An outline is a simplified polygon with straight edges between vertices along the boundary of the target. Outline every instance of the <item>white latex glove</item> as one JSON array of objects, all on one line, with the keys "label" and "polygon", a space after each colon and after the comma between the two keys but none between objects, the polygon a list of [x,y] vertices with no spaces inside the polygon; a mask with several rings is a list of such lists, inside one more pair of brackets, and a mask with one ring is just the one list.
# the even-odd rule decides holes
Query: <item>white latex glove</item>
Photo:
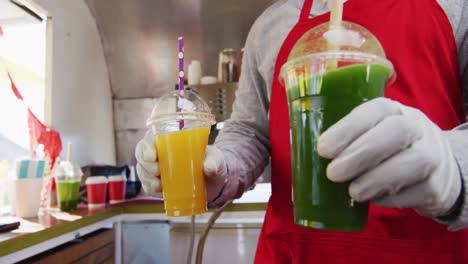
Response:
[{"label": "white latex glove", "polygon": [[379,98],[365,103],[356,108],[352,112],[322,134],[318,142],[318,153],[325,158],[333,159],[327,169],[327,177],[334,182],[345,182],[350,181],[349,194],[354,201],[364,201],[373,200],[376,204],[387,207],[406,208],[414,208],[419,214],[430,217],[442,216],[448,212],[454,205],[461,191],[461,177],[450,147],[442,131],[421,112],[414,108],[408,107],[386,98]]},{"label": "white latex glove", "polygon": [[150,129],[145,135],[143,139],[139,141],[136,147],[135,154],[136,159],[137,163],[136,167],[138,176],[142,184],[142,186],[146,194],[157,197],[162,197],[162,187],[160,177],[159,164],[157,161],[157,153],[154,144],[155,139],[153,134]]},{"label": "white latex glove", "polygon": [[[154,137],[151,131],[148,131],[145,136],[137,145],[135,154],[137,161],[137,172],[142,184],[144,191],[149,195],[158,197],[162,197],[162,187],[160,177],[159,165],[157,161],[157,151],[154,144]],[[207,146],[206,155],[204,162],[204,170],[207,192],[207,201],[213,201],[220,193],[226,181],[228,173],[227,167],[221,150],[213,146]]]}]

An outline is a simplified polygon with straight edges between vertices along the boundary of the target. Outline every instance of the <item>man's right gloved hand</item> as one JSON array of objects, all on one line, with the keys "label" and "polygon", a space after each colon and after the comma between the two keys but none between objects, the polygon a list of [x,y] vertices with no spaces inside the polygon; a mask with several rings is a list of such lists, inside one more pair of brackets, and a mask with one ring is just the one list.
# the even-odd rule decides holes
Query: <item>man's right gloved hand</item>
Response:
[{"label": "man's right gloved hand", "polygon": [[157,161],[157,154],[154,143],[155,139],[151,131],[148,131],[143,139],[139,141],[136,147],[135,155],[137,162],[136,168],[138,176],[142,184],[143,189],[147,195],[158,197],[162,197],[162,186],[160,178],[159,164]]},{"label": "man's right gloved hand", "polygon": [[[155,139],[152,132],[148,131],[143,139],[139,141],[136,147],[135,155],[137,160],[137,165],[136,167],[138,175],[142,183],[142,186],[146,194],[157,197],[162,197],[162,184],[161,184],[157,150],[154,143]],[[207,192],[207,201],[212,202],[220,193],[225,183],[228,176],[228,171],[222,151],[213,146],[207,146],[204,164],[204,170]]]}]

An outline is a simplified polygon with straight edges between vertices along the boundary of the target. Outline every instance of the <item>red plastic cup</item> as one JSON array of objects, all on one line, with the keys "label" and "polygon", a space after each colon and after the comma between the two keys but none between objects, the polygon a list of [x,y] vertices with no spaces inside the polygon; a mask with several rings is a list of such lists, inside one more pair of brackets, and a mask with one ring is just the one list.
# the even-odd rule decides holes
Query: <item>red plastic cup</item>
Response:
[{"label": "red plastic cup", "polygon": [[110,176],[108,177],[109,197],[109,202],[110,204],[114,204],[122,202],[125,200],[126,179],[124,176],[120,175],[115,175],[117,176]]},{"label": "red plastic cup", "polygon": [[87,177],[86,184],[87,188],[88,204],[88,208],[91,209],[96,209],[105,207],[106,203],[106,195],[107,185],[108,181],[106,177],[102,176],[92,176],[88,178]]}]

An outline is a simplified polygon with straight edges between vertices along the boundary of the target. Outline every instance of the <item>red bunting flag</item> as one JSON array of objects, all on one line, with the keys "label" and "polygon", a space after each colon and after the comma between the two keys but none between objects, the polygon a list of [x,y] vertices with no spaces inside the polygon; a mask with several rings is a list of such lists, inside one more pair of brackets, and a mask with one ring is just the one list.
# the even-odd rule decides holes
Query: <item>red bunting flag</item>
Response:
[{"label": "red bunting flag", "polygon": [[[38,119],[32,112],[28,106],[28,123],[30,139],[30,152],[32,157],[34,158],[36,149],[39,144],[43,144],[45,154],[49,157],[51,161],[50,165],[50,169],[52,169],[54,165],[56,160],[60,154],[62,149],[62,145],[60,136],[59,132],[49,128]],[[10,81],[12,91],[17,98],[24,103],[24,99],[19,91],[9,72],[8,77]]]}]

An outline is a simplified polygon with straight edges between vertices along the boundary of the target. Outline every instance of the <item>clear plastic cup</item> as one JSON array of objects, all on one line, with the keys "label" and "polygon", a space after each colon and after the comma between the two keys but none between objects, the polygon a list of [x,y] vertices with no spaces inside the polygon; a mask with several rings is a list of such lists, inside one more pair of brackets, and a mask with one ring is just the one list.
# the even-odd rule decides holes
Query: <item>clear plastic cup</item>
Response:
[{"label": "clear plastic cup", "polygon": [[79,198],[79,193],[81,178],[83,174],[80,167],[76,164],[72,162],[65,161],[60,163],[59,167],[56,168],[54,175],[56,183],[57,201],[59,207],[61,211],[68,212],[76,210]]},{"label": "clear plastic cup", "polygon": [[367,223],[368,203],[358,203],[351,200],[348,190],[349,183],[335,183],[327,179],[326,169],[330,161],[319,156],[317,152],[317,142],[319,135],[353,110],[357,106],[367,101],[384,95],[385,89],[395,77],[392,63],[386,59],[384,51],[378,40],[368,30],[356,24],[343,21],[342,26],[333,26],[328,23],[322,24],[312,29],[302,36],[294,46],[288,59],[281,69],[280,80],[285,86],[288,100],[290,121],[293,200],[295,223],[307,227],[340,231],[362,231]]},{"label": "clear plastic cup", "polygon": [[203,172],[203,163],[211,127],[214,123],[214,118],[207,104],[199,95],[192,91],[187,90],[183,92],[174,91],[162,96],[157,102],[147,123],[155,136],[155,142],[161,177],[165,209],[167,216],[188,216],[207,212],[206,189]]}]

